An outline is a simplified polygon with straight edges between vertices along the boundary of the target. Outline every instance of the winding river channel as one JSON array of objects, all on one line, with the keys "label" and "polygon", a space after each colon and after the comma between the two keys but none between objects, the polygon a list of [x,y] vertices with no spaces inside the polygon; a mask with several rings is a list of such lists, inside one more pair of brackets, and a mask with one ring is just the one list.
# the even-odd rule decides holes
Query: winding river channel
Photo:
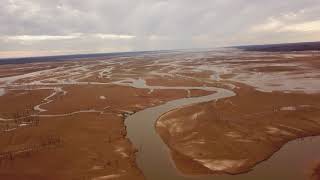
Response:
[{"label": "winding river channel", "polygon": [[[148,86],[143,78],[138,79],[132,78],[137,76],[134,71],[130,73],[134,68],[128,66],[124,66],[124,62],[119,62],[119,59],[115,59],[110,62],[104,62],[99,65],[109,66],[103,69],[91,71],[95,65],[77,64],[72,67],[67,66],[63,66],[51,69],[37,71],[20,75],[0,78],[0,96],[4,96],[8,89],[18,89],[33,86],[41,88],[51,89],[55,91],[40,104],[34,107],[34,110],[41,112],[47,111],[40,107],[53,101],[50,98],[59,93],[68,93],[62,90],[61,86],[70,85],[113,85],[128,86],[141,89],[147,89],[151,91],[158,89],[167,90],[172,89],[189,90],[196,89],[212,92],[212,94],[206,96],[180,99],[171,101],[161,105],[143,110],[128,117],[125,121],[128,137],[135,147],[139,150],[136,154],[136,161],[147,180],[244,180],[308,180],[309,175],[314,161],[320,160],[320,137],[311,137],[300,140],[291,141],[284,146],[269,159],[259,164],[251,171],[245,174],[233,175],[189,176],[185,176],[177,170],[170,156],[170,150],[157,133],[155,127],[155,123],[160,116],[171,110],[198,103],[206,102],[231,97],[235,95],[233,91],[225,89],[213,87],[182,87]],[[264,86],[265,82],[272,82],[280,80],[285,84],[276,90],[291,89],[306,90],[303,86],[310,87],[312,84],[312,90],[318,90],[317,74],[308,74],[312,78],[306,78],[309,68],[305,71],[301,71],[297,76],[292,77],[285,74],[277,74],[277,76],[259,73],[253,74],[244,71],[242,76],[236,76],[238,82],[246,83],[250,84],[254,87],[265,89],[278,87],[273,85],[268,86]],[[241,54],[237,51],[231,51],[213,52],[201,54],[186,54],[170,57],[169,61],[164,55],[163,63],[159,60],[155,61],[151,66],[174,66],[176,70],[165,73],[154,70],[149,74],[164,76],[161,78],[169,77],[173,74],[178,74],[179,70],[188,69],[188,66],[179,65],[179,59],[182,59],[184,63],[192,63],[206,57],[227,57],[226,60],[240,57],[238,62],[244,62],[249,56],[248,64],[250,58],[255,60],[259,57],[269,57],[264,54]],[[215,62],[214,64],[202,65],[197,68],[192,72],[212,71],[215,73],[210,77],[216,81],[220,80],[219,72],[225,71],[228,73],[233,72],[233,69],[239,69],[238,64],[235,68],[232,66],[218,66],[222,62],[228,64],[227,61]],[[81,81],[98,73],[100,78],[107,77],[112,79],[111,73],[114,68],[120,72],[121,76],[117,77],[115,81],[109,82],[93,82]],[[67,116],[80,113],[100,113],[100,111],[92,110],[85,110],[65,114],[51,115],[36,115],[40,117],[54,117]],[[123,73],[116,68],[118,66],[122,69],[127,68],[129,75],[122,79]],[[13,119],[0,119],[0,121],[12,121]],[[232,89],[232,84],[222,84],[227,85]],[[42,80],[41,76],[49,76]],[[254,68],[257,66],[244,66]],[[151,67],[143,66],[146,69]],[[269,67],[269,63],[264,65]],[[19,84],[18,80],[22,80]]]},{"label": "winding river channel", "polygon": [[[319,160],[320,156],[320,137],[315,137],[305,138],[304,142],[300,140],[293,141],[285,145],[281,150],[276,153],[268,160],[261,163],[248,173],[237,175],[223,175],[201,176],[184,176],[177,170],[170,156],[170,151],[155,130],[155,123],[160,116],[170,110],[197,103],[206,102],[234,96],[235,94],[231,91],[225,89],[210,87],[192,87],[192,89],[202,89],[216,92],[207,96],[191,98],[185,98],[171,101],[159,106],[146,109],[135,114],[127,118],[125,122],[127,129],[128,137],[138,150],[136,160],[139,167],[141,169],[147,180],[187,180],[191,179],[208,180],[259,180],[282,179],[299,180],[308,179],[314,160]],[[170,87],[152,87],[148,86],[143,82],[136,83],[132,86],[139,88],[166,89],[170,89]],[[174,87],[174,89],[189,89],[186,87]],[[318,155],[318,159],[314,157]]]}]

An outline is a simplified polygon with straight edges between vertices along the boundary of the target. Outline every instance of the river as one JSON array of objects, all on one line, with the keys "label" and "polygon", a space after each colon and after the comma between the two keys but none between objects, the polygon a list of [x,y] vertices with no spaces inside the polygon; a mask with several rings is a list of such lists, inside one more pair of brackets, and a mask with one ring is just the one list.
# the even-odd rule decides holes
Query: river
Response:
[{"label": "river", "polygon": [[[249,173],[237,175],[220,175],[188,177],[181,174],[176,168],[170,156],[169,149],[155,130],[155,123],[161,115],[173,109],[197,103],[210,101],[233,96],[233,92],[228,90],[217,88],[212,88],[210,89],[217,92],[207,96],[192,98],[187,98],[171,101],[159,106],[146,109],[136,113],[125,120],[125,123],[127,127],[127,136],[138,150],[136,160],[139,168],[141,169],[147,180],[187,180],[191,179],[204,180],[259,180],[282,179],[299,180],[308,179],[308,174],[312,166],[313,161],[320,159],[320,137],[310,137],[303,141],[298,140],[290,142],[284,146],[281,150],[276,153],[269,159],[259,164],[251,171]],[[165,89],[163,86],[161,89]]]}]

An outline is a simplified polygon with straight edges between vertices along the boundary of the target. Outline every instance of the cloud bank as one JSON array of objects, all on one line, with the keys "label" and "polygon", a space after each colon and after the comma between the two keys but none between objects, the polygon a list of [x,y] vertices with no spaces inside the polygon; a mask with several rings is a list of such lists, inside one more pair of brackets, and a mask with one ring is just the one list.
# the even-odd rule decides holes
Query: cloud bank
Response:
[{"label": "cloud bank", "polygon": [[0,57],[25,56],[84,53],[126,51],[192,48],[206,48],[231,45],[272,43],[306,41],[315,41],[320,40],[320,0],[292,0],[288,1],[270,0],[266,1],[256,0],[203,0],[199,1],[189,0],[85,0],[2,0],[0,8]]}]

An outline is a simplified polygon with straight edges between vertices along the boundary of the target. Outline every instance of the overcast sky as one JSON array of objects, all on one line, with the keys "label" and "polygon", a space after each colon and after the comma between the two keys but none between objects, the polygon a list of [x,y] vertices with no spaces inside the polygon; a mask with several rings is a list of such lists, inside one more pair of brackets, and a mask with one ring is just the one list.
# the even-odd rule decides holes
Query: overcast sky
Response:
[{"label": "overcast sky", "polygon": [[0,57],[27,56],[105,52],[150,50],[167,49],[201,48],[245,44],[256,44],[305,41],[315,41],[320,40],[320,0],[55,0],[0,0]]}]

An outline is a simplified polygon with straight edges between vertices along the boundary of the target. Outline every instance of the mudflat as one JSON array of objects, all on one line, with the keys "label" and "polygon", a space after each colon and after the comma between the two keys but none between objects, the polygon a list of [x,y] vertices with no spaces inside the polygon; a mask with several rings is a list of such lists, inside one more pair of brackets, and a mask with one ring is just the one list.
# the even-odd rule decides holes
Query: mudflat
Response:
[{"label": "mudflat", "polygon": [[320,95],[307,95],[303,93],[293,93],[273,92],[269,93],[256,91],[253,88],[241,87],[236,90],[237,95],[233,97],[227,98],[213,102],[202,103],[173,110],[161,116],[156,125],[158,132],[172,150],[173,158],[179,170],[187,174],[226,173],[234,174],[248,172],[257,164],[267,159],[289,141],[299,138],[318,135],[320,131],[320,123],[319,119],[320,111]]},{"label": "mudflat", "polygon": [[[217,174],[239,174],[254,170],[255,166],[270,157],[289,141],[310,136],[320,135],[320,64],[320,55],[306,51],[278,53],[249,52],[233,49],[219,49],[205,52],[182,52],[159,53],[122,57],[35,63],[21,65],[0,65],[0,178],[8,179],[145,179],[144,172],[136,163],[137,158],[143,158],[143,153],[138,144],[133,144],[127,134],[126,119],[136,113],[175,100],[209,96],[216,93],[215,87],[233,92],[235,96],[193,104],[172,109],[160,116],[153,127],[170,151],[168,162],[172,159],[177,171],[186,176]],[[315,167],[312,177],[316,177],[319,168]],[[140,157],[135,157],[138,150]]]}]

